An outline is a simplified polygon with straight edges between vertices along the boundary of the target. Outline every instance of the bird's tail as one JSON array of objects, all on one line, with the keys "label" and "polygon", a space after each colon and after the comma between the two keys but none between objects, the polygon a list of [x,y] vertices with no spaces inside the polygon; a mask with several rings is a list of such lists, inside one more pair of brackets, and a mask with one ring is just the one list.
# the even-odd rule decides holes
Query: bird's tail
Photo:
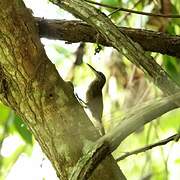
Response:
[{"label": "bird's tail", "polygon": [[105,130],[101,120],[95,120],[97,121],[93,123],[96,128],[97,128],[101,135],[101,136],[105,135]]}]

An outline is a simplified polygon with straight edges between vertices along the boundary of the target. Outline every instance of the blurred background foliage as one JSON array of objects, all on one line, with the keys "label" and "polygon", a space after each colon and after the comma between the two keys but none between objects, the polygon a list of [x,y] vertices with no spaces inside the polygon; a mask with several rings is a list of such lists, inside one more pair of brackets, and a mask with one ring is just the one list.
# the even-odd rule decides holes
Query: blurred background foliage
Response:
[{"label": "blurred background foliage", "polygon": [[[104,102],[103,124],[107,132],[113,129],[123,116],[130,112],[134,108],[148,101],[152,101],[156,98],[162,95],[161,93],[141,70],[137,68],[124,57],[116,52],[113,48],[103,46],[99,53],[96,54],[97,44],[84,43],[70,44],[66,44],[61,41],[55,41],[42,38],[42,42],[45,46],[47,54],[52,61],[56,66],[60,74],[65,80],[69,80],[73,82],[75,90],[79,97],[85,100],[85,93],[89,84],[93,80],[94,76],[85,63],[88,63],[98,70],[103,72],[106,76],[107,81],[103,90]],[[25,156],[32,158],[34,152],[36,152],[37,144],[24,122],[10,109],[0,102],[0,180],[9,179],[24,179],[23,175],[23,171],[27,171],[20,165],[13,171],[17,172],[17,168],[21,169],[21,176],[17,176],[10,175],[14,166],[20,157]],[[168,179],[175,180],[180,178],[180,144],[177,142],[171,142],[164,146],[158,147],[146,152],[137,155],[131,156],[122,161],[118,162],[121,168],[127,177],[127,179],[142,179],[163,180]],[[180,110],[178,109],[164,115],[155,121],[147,125],[130,136],[121,145],[113,154],[116,159],[125,153],[158,141],[180,131]],[[149,16],[145,16],[119,11],[110,17],[117,26],[121,26],[146,29],[163,32],[173,35],[180,35],[180,19],[171,19]],[[93,1],[111,6],[127,8],[139,11],[168,14],[180,14],[180,5],[179,0],[98,0]],[[38,16],[48,18],[74,19],[71,15],[64,11],[59,9],[51,4],[46,0],[40,0],[39,5],[31,0],[24,0],[27,6],[32,9],[34,16]],[[171,77],[175,81],[180,85],[180,59],[156,53],[151,53],[158,63],[163,66]],[[35,161],[41,169],[46,163],[44,155],[39,159],[35,158]],[[37,179],[56,179],[56,176],[49,176],[43,171],[41,176],[33,176]],[[96,5],[95,6],[108,15],[115,10]],[[27,172],[38,173],[28,167]],[[31,175],[25,175],[26,179],[32,179]],[[54,170],[47,166],[49,172]],[[29,162],[23,159],[24,164]]]}]

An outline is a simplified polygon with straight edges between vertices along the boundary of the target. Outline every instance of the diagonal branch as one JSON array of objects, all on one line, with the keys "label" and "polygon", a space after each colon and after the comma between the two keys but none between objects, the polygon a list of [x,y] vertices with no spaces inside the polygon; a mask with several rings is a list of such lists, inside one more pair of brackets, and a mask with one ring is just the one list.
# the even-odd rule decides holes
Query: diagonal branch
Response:
[{"label": "diagonal branch", "polygon": [[[39,28],[39,31],[40,37],[45,37],[51,39],[63,40],[69,43],[86,42],[96,43],[97,39],[97,32],[93,27],[89,25],[84,22],[76,20],[71,21],[63,20],[44,19],[42,18],[35,18]],[[158,52],[162,54],[165,54],[177,57],[180,57],[180,36],[171,36],[167,34],[158,32],[155,32],[147,30],[128,28],[124,27],[120,27],[119,30],[128,36],[134,41],[138,43],[142,46],[145,51]],[[106,46],[111,46],[111,42],[106,41],[101,35],[98,40],[99,43]]]},{"label": "diagonal branch", "polygon": [[86,153],[78,162],[76,166],[73,171],[71,179],[73,180],[78,179],[78,180],[87,179],[102,160],[117,148],[124,139],[125,139],[131,134],[141,127],[159,117],[167,112],[176,108],[178,108],[178,106],[174,104],[174,101],[180,101],[180,93],[179,93],[172,96],[163,98],[164,99],[158,100],[157,100],[146,105],[136,109],[132,112],[126,117],[121,120],[118,126],[101,138],[94,143],[89,149]]},{"label": "diagonal branch", "polygon": [[[156,62],[149,54],[145,53],[141,46],[137,43],[133,42],[129,37],[122,32],[120,32],[116,26],[111,22],[111,20],[97,9],[88,4],[83,0],[52,0],[50,1],[59,6],[85,21],[96,29],[107,41],[111,42],[112,46],[115,48],[126,57],[133,63],[147,73],[154,82],[164,93],[169,94],[173,94],[180,90],[179,89],[174,82],[170,79],[168,75]],[[178,107],[175,102],[180,102],[180,95],[175,94],[174,96],[165,99],[148,105],[141,109],[131,114],[127,117],[111,132],[101,138],[91,146],[85,155],[80,159],[73,170],[72,175],[69,179],[88,179],[93,171],[101,161],[114,150],[116,149],[123,140],[136,130],[152,120],[173,109]]]},{"label": "diagonal branch", "polygon": [[171,136],[156,143],[140,148],[130,152],[126,152],[125,154],[121,156],[116,159],[117,162],[122,160],[132,155],[138,154],[149,150],[158,146],[160,146],[165,145],[171,141],[175,141],[177,142],[180,138],[180,134],[175,134]]},{"label": "diagonal branch", "polygon": [[[111,20],[97,9],[91,6],[82,0],[52,0],[50,1],[59,6],[85,21],[96,29],[107,41],[111,42],[112,46],[115,48],[126,57],[133,63],[139,67],[145,72],[149,75],[149,76],[154,82],[164,93],[169,94],[173,94],[180,90],[175,84],[169,77],[167,73],[161,68],[151,56],[144,52],[142,48],[139,44],[134,42],[126,35],[117,28],[111,21]],[[131,114],[122,121],[114,130],[98,140],[87,152],[78,162],[74,170],[70,179],[88,179],[93,171],[102,160],[114,150],[118,147],[121,142],[132,133],[139,128],[149,122],[167,112],[173,109],[178,107],[175,102],[180,102],[180,94],[176,95],[154,103],[148,105],[141,109]]]},{"label": "diagonal branch", "polygon": [[60,1],[52,0],[50,1],[62,8],[70,12],[81,19],[85,21],[92,26],[109,42],[111,42],[112,46],[115,48],[128,59],[134,64],[140,68],[149,75],[149,76],[153,81],[163,92],[167,94],[171,94],[176,92],[180,89],[177,86],[171,79],[168,75],[162,68],[149,54],[145,52],[139,44],[133,41],[125,34],[117,28],[107,16],[97,9],[90,5],[84,1],[78,0],[62,0]]}]

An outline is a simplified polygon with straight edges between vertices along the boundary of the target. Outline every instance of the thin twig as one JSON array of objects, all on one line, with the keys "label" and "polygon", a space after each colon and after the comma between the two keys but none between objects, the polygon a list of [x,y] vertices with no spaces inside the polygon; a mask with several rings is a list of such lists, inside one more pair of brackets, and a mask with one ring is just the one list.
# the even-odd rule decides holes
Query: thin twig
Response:
[{"label": "thin twig", "polygon": [[132,10],[120,7],[121,8],[118,8],[107,16],[111,16],[115,13],[119,11],[123,11],[131,13],[143,15],[150,16],[160,17],[167,18],[180,18],[180,15],[172,14],[161,14],[151,13],[139,11]]},{"label": "thin twig", "polygon": [[150,16],[160,17],[167,18],[180,18],[180,15],[176,14],[161,14],[151,13],[139,11],[129,9],[120,7],[117,7],[105,4],[94,2],[89,0],[85,0],[86,2],[97,5],[107,8],[114,9],[114,11],[107,16],[111,16],[115,13],[119,11],[123,11],[131,13],[143,15]]},{"label": "thin twig", "polygon": [[177,142],[180,138],[180,133],[176,134],[175,134],[165,139],[153,144],[146,146],[130,152],[127,152],[123,155],[116,159],[117,162],[122,160],[129,156],[136,154],[138,154],[149,150],[155,147],[164,145],[171,141],[175,141]]},{"label": "thin twig", "polygon": [[117,9],[117,7],[106,4],[98,3],[99,2],[94,2],[89,0],[85,0],[86,2],[97,5],[107,8],[113,9]]},{"label": "thin twig", "polygon": [[[121,19],[120,24],[123,20],[124,22],[131,13],[129,12],[130,13],[126,13],[124,17]],[[137,8],[135,7],[143,0],[138,0],[131,9]]]}]

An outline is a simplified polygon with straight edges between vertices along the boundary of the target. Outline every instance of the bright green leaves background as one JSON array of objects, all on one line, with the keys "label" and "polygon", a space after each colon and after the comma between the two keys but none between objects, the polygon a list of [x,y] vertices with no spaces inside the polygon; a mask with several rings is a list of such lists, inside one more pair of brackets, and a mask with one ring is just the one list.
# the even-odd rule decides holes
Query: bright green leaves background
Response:
[{"label": "bright green leaves background", "polygon": [[[6,178],[6,176],[14,164],[18,159],[21,154],[25,153],[28,155],[32,154],[31,153],[33,144],[33,140],[32,135],[23,122],[11,109],[5,106],[1,103],[0,104],[0,179],[2,179],[2,180]],[[14,146],[13,137],[15,137],[16,135],[19,139],[19,145]],[[7,153],[10,149],[11,153]]]}]

